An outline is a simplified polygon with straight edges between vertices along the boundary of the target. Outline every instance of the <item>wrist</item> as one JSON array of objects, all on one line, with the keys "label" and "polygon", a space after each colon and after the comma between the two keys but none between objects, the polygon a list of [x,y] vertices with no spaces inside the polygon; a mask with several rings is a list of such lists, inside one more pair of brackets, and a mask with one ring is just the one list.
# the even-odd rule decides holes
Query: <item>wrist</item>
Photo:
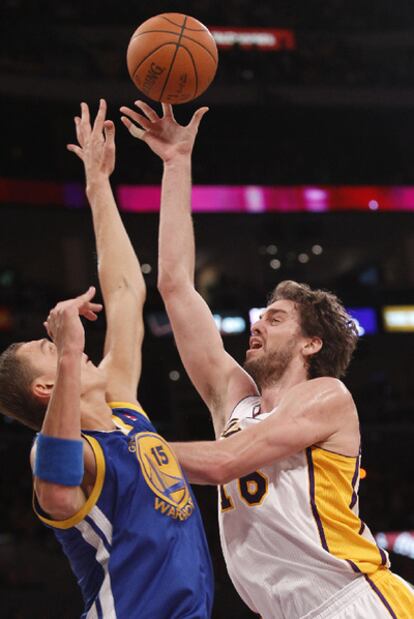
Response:
[{"label": "wrist", "polygon": [[164,169],[177,168],[191,168],[192,161],[191,158],[191,153],[189,154],[176,154],[164,161],[163,162]]},{"label": "wrist", "polygon": [[68,343],[58,348],[58,361],[59,365],[70,365],[78,363],[82,357],[83,353],[83,348],[81,345],[73,343]]},{"label": "wrist", "polygon": [[109,175],[105,173],[100,173],[86,177],[86,193],[88,197],[93,194],[105,187],[110,186]]}]

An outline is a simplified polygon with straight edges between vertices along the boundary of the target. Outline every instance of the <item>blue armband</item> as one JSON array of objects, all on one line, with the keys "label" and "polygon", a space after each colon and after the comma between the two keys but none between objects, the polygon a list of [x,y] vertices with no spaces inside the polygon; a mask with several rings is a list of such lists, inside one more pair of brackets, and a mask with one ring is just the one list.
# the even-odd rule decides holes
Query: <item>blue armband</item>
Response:
[{"label": "blue armband", "polygon": [[37,438],[34,471],[34,475],[43,480],[49,482],[69,486],[79,486],[83,479],[84,473],[83,440],[62,439],[50,436],[39,433]]}]

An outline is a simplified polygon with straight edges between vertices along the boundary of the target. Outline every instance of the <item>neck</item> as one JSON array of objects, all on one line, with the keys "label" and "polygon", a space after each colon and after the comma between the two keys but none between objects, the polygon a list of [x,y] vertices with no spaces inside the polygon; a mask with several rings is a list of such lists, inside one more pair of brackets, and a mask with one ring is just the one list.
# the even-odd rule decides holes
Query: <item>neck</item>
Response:
[{"label": "neck", "polygon": [[81,395],[81,426],[83,430],[90,430],[109,431],[115,429],[115,426],[112,420],[112,411],[106,401],[104,392],[100,390],[95,390]]},{"label": "neck", "polygon": [[303,366],[299,368],[288,368],[284,374],[274,383],[264,387],[261,392],[261,407],[264,412],[269,412],[277,406],[286,393],[288,391],[297,384],[304,382],[308,380],[307,371]]}]

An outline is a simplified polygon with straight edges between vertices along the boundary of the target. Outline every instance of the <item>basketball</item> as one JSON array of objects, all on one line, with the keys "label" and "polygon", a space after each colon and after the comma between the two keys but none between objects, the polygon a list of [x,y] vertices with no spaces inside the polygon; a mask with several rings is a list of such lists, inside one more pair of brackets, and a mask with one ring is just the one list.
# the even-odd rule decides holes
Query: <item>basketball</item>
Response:
[{"label": "basketball", "polygon": [[218,53],[216,44],[209,30],[198,19],[179,13],[166,13],[152,17],[140,25],[131,37],[127,51],[127,65],[129,74],[136,87],[150,99],[164,103],[179,104],[193,100],[205,91],[211,83],[216,73],[218,62]]}]

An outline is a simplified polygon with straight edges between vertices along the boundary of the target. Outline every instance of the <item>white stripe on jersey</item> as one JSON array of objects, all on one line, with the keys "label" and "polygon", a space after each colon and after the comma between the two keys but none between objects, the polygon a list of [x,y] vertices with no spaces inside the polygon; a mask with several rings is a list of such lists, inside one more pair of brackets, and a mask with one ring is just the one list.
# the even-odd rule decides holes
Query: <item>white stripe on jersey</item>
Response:
[{"label": "white stripe on jersey", "polygon": [[[116,613],[114,604],[114,600],[111,587],[110,576],[108,568],[109,553],[101,538],[87,521],[85,520],[76,525],[76,527],[80,532],[85,541],[97,550],[96,555],[96,559],[102,567],[104,571],[104,579],[100,590],[99,599],[101,605],[103,617],[106,619],[116,619]],[[110,538],[112,542],[112,531],[110,531]]]},{"label": "white stripe on jersey", "polygon": [[88,515],[102,532],[104,535],[109,545],[112,545],[112,533],[113,529],[111,523],[103,512],[99,508],[96,504],[92,509]]},{"label": "white stripe on jersey", "polygon": [[96,604],[94,603],[92,607],[90,609],[86,617],[86,619],[98,619],[97,611],[96,608]]}]

